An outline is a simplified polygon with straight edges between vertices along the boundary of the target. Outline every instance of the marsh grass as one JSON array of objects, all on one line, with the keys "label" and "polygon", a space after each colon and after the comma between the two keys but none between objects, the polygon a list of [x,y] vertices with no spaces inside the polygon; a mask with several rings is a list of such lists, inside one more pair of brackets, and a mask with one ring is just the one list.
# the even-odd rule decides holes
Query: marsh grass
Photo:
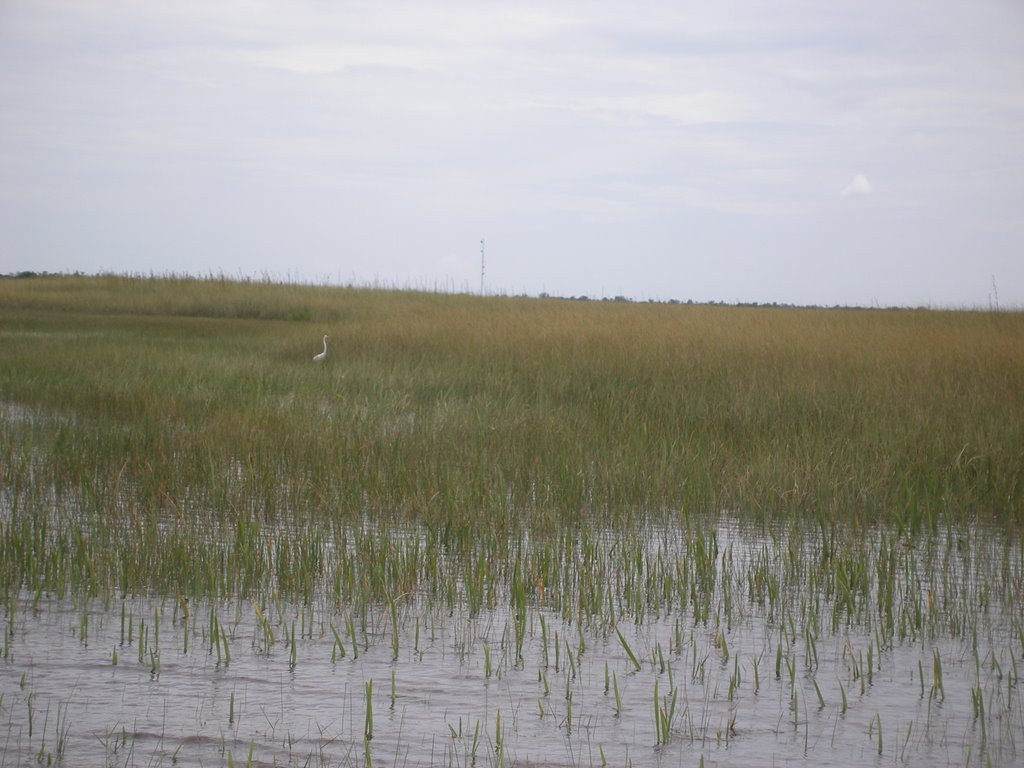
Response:
[{"label": "marsh grass", "polygon": [[[325,595],[340,609],[334,648],[359,654],[356,627],[369,605],[386,605],[398,643],[399,602],[421,598],[478,612],[511,603],[516,664],[531,606],[549,607],[615,627],[619,620],[685,608],[697,622],[732,621],[744,611],[741,594],[780,621],[793,609],[788,587],[819,590],[836,606],[827,616],[834,630],[877,614],[881,636],[908,635],[941,620],[960,633],[956,609],[977,593],[950,581],[933,588],[947,605],[901,593],[920,565],[904,545],[913,535],[980,523],[1017,531],[1024,506],[1024,317],[1014,313],[839,310],[646,305],[411,293],[212,280],[56,277],[0,281],[0,472],[0,581],[4,589],[109,598],[133,594],[250,599],[268,616],[271,594],[302,600]],[[787,570],[780,572],[764,548],[736,571],[699,521],[724,509],[747,523],[821,531],[813,568],[796,539],[771,542]],[[659,529],[686,537],[683,563],[650,544]],[[231,660],[225,625],[211,612],[210,651]],[[324,364],[311,363],[323,332],[333,340]],[[866,560],[864,538],[882,528]],[[263,646],[276,640],[266,619]]]}]

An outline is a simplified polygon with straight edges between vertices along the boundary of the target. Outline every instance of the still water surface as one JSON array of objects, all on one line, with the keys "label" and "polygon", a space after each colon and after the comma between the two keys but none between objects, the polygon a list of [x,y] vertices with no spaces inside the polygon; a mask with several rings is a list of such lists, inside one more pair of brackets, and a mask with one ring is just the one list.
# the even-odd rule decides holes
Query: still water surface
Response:
[{"label": "still water surface", "polygon": [[[805,624],[751,601],[725,621],[721,603],[761,555],[776,560],[792,542],[747,533],[725,521],[718,530],[716,608],[706,623],[687,612],[670,610],[608,625],[577,621],[536,605],[528,610],[517,650],[515,614],[503,606],[476,613],[413,601],[394,613],[387,605],[347,613],[330,606],[277,603],[263,612],[248,601],[190,604],[169,598],[79,602],[23,592],[3,608],[5,635],[0,674],[0,765],[280,765],[313,766],[539,765],[686,766],[811,765],[872,766],[1017,765],[1024,761],[1024,724],[1016,671],[1024,663],[1020,605],[986,596],[985,546],[1002,553],[1002,584],[1020,584],[1019,557],[1006,559],[1006,542],[975,540],[981,563],[955,578],[964,596],[992,602],[967,622],[970,632],[923,631],[889,641],[874,627],[832,619],[827,604]],[[665,558],[672,536],[662,532],[656,538]],[[750,591],[737,587],[729,600],[745,601]]]}]

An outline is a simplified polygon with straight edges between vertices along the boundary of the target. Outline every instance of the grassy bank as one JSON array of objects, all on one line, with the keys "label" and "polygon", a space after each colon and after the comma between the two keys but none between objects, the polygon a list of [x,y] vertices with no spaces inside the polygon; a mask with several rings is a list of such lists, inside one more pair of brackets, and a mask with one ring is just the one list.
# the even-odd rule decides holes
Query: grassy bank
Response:
[{"label": "grassy bank", "polygon": [[[129,535],[155,547],[170,547],[166,530],[201,529],[191,559],[221,532],[235,542],[282,524],[347,529],[368,518],[472,535],[557,531],[582,521],[616,530],[726,507],[749,520],[794,517],[833,524],[889,522],[904,530],[978,519],[1014,527],[1024,512],[1024,316],[1018,313],[846,310],[659,305],[444,295],[210,280],[50,277],[0,281],[0,434],[7,547],[27,547],[52,533],[17,528],[36,510],[71,512],[84,540],[61,539],[69,550]],[[312,363],[323,333],[331,335],[326,362]]]}]

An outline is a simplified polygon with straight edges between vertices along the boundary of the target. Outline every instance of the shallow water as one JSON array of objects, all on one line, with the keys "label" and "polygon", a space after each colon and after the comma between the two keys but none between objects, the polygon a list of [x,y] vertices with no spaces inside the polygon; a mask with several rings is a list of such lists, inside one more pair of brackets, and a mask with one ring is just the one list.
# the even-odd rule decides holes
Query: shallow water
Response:
[{"label": "shallow water", "polygon": [[[4,658],[0,665],[0,766],[63,762],[70,765],[501,765],[779,765],[801,762],[817,765],[1015,765],[1024,759],[1024,725],[1016,673],[1024,650],[1019,603],[1002,604],[985,590],[993,553],[1006,551],[1005,541],[971,538],[969,556],[942,566],[953,577],[939,597],[958,610],[966,600],[985,601],[969,619],[970,631],[923,631],[889,642],[877,629],[835,615],[829,607],[776,614],[735,585],[756,566],[760,552],[776,563],[784,548],[801,553],[817,551],[822,543],[747,532],[724,520],[717,531],[716,584],[708,622],[679,609],[618,620],[617,627],[577,622],[538,606],[528,608],[518,655],[516,616],[504,607],[472,614],[413,600],[392,612],[388,606],[340,612],[327,601],[304,606],[271,601],[260,611],[249,601],[215,604],[149,598],[79,603],[24,592],[4,608]],[[1000,566],[1004,583],[1020,584],[1019,555]],[[675,534],[661,530],[650,544],[670,559]],[[669,720],[666,735],[655,726],[659,706]],[[366,739],[368,696],[372,713],[372,739]],[[936,570],[921,566],[920,574],[935,579]]]}]

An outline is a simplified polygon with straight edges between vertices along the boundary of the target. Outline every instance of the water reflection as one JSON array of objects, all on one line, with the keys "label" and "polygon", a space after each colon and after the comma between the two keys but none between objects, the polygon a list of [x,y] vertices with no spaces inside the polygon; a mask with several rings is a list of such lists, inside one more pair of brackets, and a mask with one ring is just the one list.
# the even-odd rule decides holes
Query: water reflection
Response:
[{"label": "water reflection", "polygon": [[[546,538],[522,536],[496,551],[486,540],[439,543],[434,531],[384,532],[368,524],[343,538],[326,536],[319,557],[330,564],[368,548],[374,558],[416,559],[417,589],[387,600],[362,600],[325,582],[310,601],[287,601],[270,593],[224,601],[160,597],[77,601],[21,591],[5,605],[0,742],[11,763],[59,760],[95,765],[208,764],[395,765],[698,765],[782,764],[806,759],[820,765],[1017,764],[1024,730],[1017,679],[1024,643],[1021,630],[1022,558],[1020,543],[991,528],[945,529],[909,537],[897,531],[751,525],[725,513],[714,519],[663,524],[632,532],[587,530]],[[366,570],[353,573],[353,584],[369,578]]]}]

